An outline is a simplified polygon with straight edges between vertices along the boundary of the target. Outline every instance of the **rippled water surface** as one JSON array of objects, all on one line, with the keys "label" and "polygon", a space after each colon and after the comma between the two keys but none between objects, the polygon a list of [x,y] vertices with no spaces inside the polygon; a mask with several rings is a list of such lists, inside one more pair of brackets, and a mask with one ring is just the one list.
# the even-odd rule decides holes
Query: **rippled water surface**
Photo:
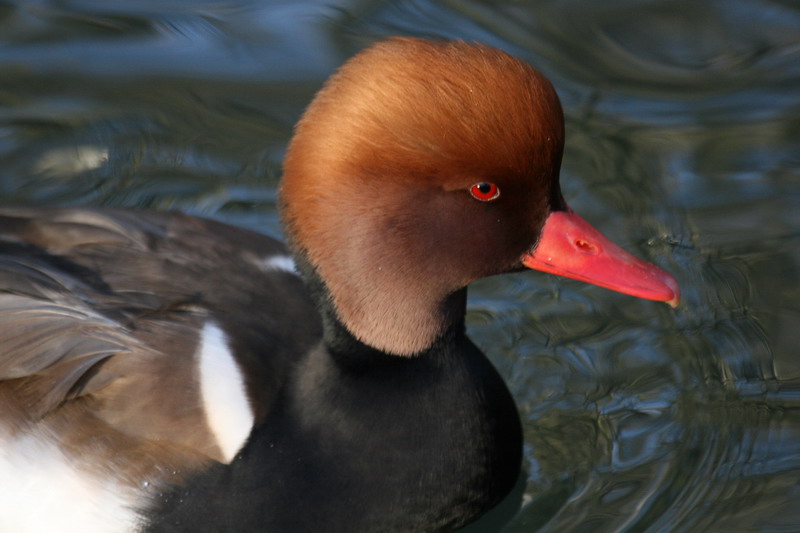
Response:
[{"label": "rippled water surface", "polygon": [[9,205],[117,205],[186,210],[279,236],[274,197],[281,159],[294,122],[331,69],[371,41],[396,34],[483,40],[533,63],[555,83],[565,108],[568,131],[562,186],[569,204],[620,244],[672,272],[681,284],[685,300],[678,310],[533,272],[484,280],[471,289],[470,332],[506,377],[520,407],[526,434],[525,479],[503,508],[468,529],[472,532],[582,531],[800,532],[800,41],[800,3],[787,0],[469,2],[384,2],[108,0],[0,1],[0,202]]}]

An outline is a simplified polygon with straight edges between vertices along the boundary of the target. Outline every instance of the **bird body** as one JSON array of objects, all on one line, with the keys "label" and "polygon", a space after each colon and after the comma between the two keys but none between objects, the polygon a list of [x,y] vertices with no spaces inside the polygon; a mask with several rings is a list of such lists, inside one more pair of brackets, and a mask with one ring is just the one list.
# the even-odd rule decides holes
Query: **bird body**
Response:
[{"label": "bird body", "polygon": [[116,209],[0,209],[0,531],[268,531],[273,532],[450,531],[477,519],[508,493],[519,476],[522,438],[517,409],[499,374],[464,332],[467,285],[482,277],[533,268],[577,278],[641,297],[677,304],[678,286],[669,275],[619,249],[569,209],[560,192],[558,176],[563,146],[563,118],[555,90],[536,69],[493,48],[457,42],[393,39],[363,50],[330,79],[300,120],[286,156],[280,206],[289,246],[250,231],[183,214]]}]

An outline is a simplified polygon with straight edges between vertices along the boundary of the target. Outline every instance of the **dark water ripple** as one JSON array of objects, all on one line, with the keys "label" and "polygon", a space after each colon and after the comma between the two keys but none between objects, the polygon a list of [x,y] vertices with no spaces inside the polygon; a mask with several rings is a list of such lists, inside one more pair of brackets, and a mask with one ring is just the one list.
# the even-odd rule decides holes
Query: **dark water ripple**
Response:
[{"label": "dark water ripple", "polygon": [[790,0],[645,0],[506,2],[457,1],[351,2],[233,0],[188,2],[174,0],[21,2],[0,2],[0,201],[5,204],[112,205],[183,209],[279,235],[274,196],[285,144],[304,105],[335,66],[370,41],[392,34],[435,36],[483,41],[528,60],[552,79],[563,101],[569,133],[562,182],[569,203],[621,245],[675,273],[681,284],[685,301],[677,310],[534,273],[483,280],[472,289],[468,326],[509,382],[524,418],[526,479],[507,510],[468,529],[472,532],[586,531],[797,532],[800,525],[800,219],[800,5]]}]

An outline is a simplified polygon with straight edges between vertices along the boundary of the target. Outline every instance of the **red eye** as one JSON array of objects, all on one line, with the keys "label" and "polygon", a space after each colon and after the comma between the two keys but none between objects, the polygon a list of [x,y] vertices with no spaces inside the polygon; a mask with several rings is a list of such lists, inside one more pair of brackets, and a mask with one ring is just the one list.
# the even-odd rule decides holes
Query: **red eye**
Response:
[{"label": "red eye", "polygon": [[500,196],[500,189],[493,183],[482,182],[472,185],[470,188],[471,195],[478,200],[483,201],[492,201],[496,199]]}]

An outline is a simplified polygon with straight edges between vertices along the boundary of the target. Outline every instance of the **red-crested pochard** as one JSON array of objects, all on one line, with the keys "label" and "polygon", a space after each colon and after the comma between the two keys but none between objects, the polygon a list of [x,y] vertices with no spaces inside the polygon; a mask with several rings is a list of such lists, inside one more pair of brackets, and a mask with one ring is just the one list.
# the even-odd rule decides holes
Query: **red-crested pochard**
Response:
[{"label": "red-crested pochard", "polygon": [[532,67],[492,47],[397,37],[370,47],[346,63],[320,91],[297,126],[286,157],[281,192],[282,215],[289,247],[259,234],[183,214],[104,209],[3,209],[0,223],[0,531],[161,532],[446,532],[475,520],[505,496],[519,477],[522,430],[513,400],[498,373],[465,334],[466,285],[482,277],[532,268],[575,278],[635,296],[677,304],[680,292],[672,276],[616,247],[566,206],[558,182],[564,135],[562,110],[552,85]]}]

